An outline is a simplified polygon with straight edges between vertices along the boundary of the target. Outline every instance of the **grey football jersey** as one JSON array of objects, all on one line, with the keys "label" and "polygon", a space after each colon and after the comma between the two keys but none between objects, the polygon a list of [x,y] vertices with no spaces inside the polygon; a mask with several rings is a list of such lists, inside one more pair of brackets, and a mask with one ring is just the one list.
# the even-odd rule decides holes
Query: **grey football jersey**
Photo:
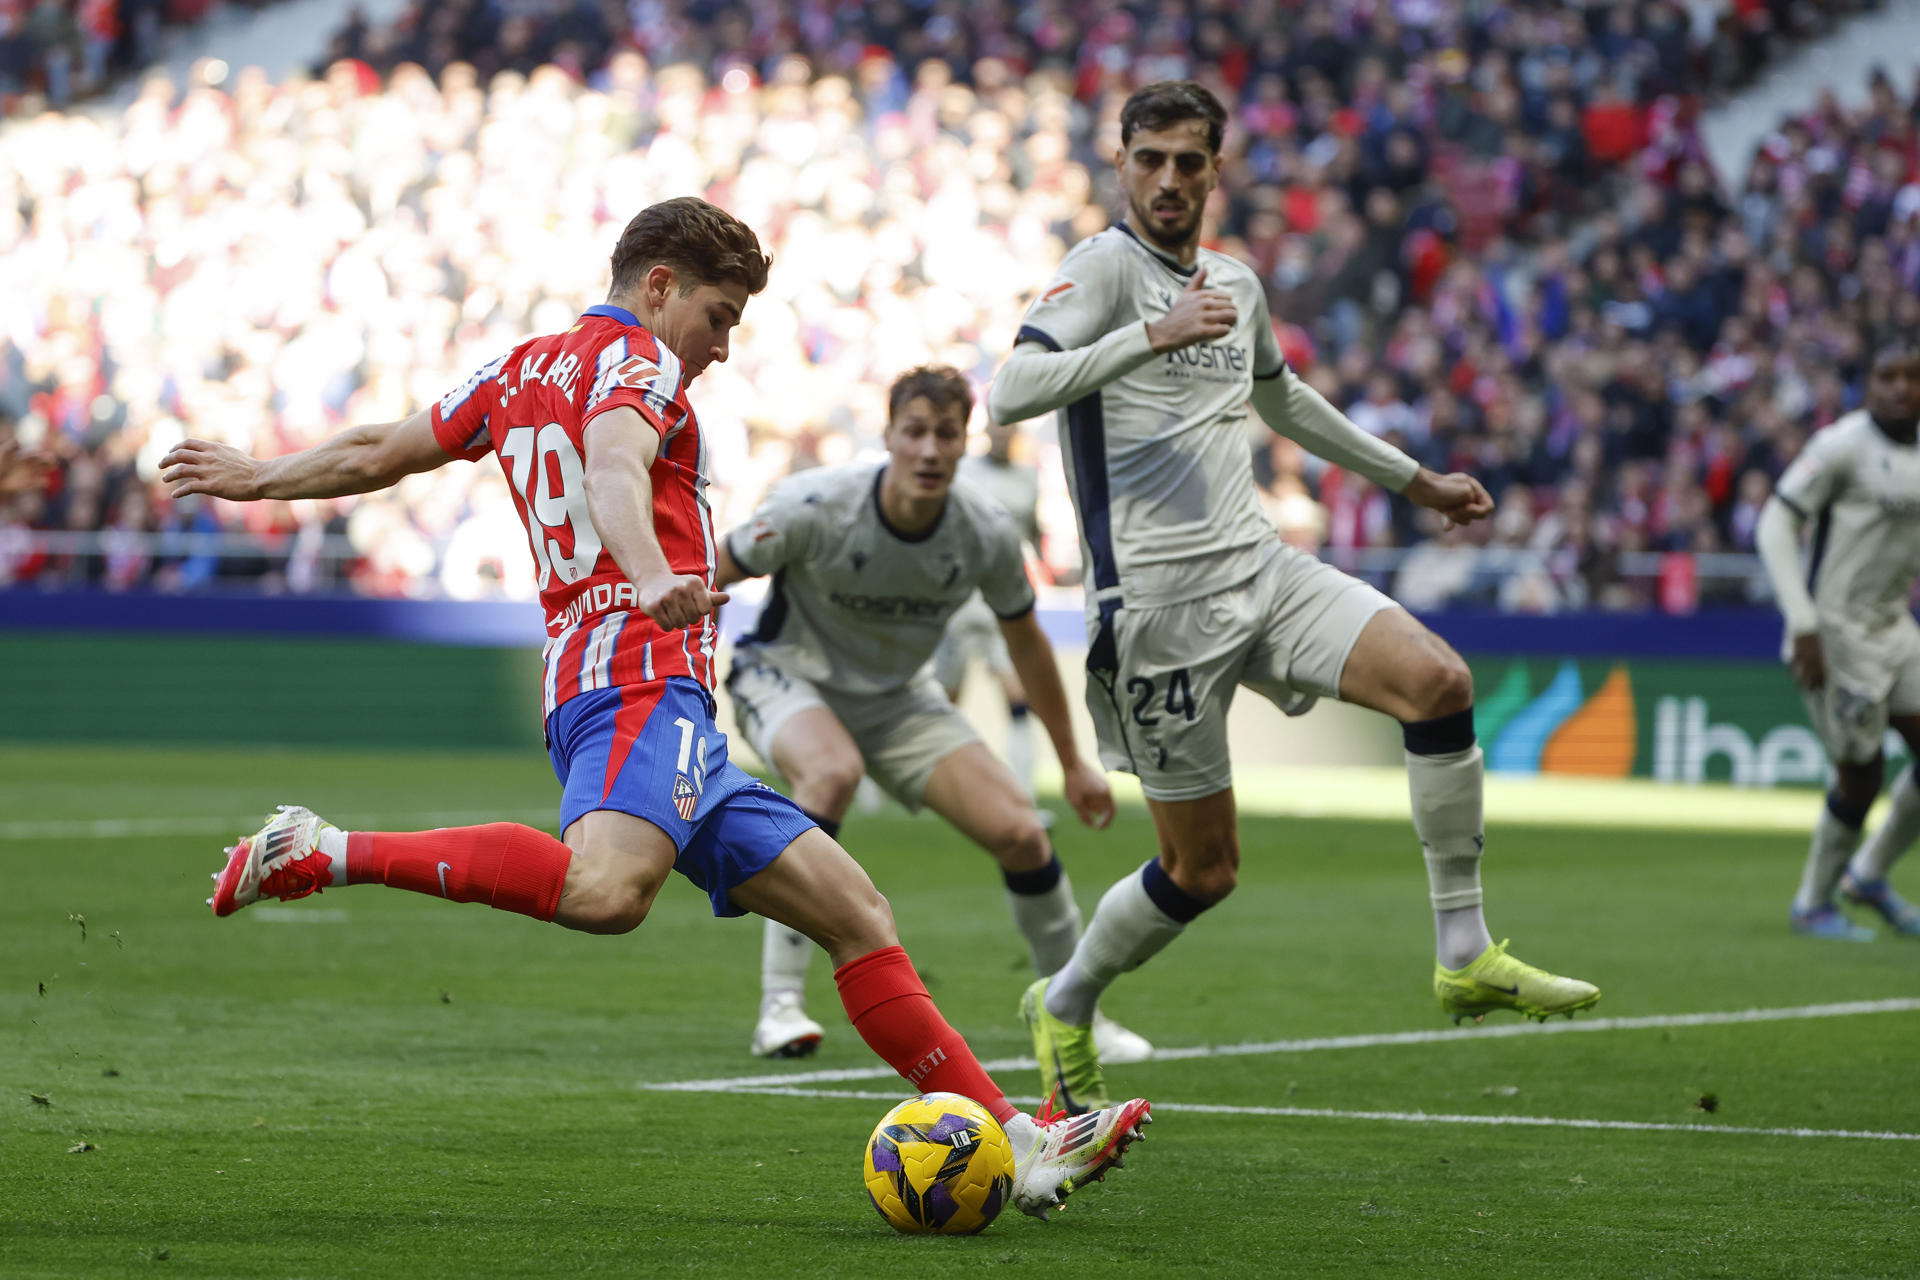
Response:
[{"label": "grey football jersey", "polygon": [[1909,602],[1920,568],[1920,446],[1896,444],[1862,410],[1847,414],[1813,436],[1778,483],[1775,494],[1813,525],[1809,563],[1809,588],[1823,625],[1838,624],[1872,632],[1908,616]]},{"label": "grey football jersey", "polygon": [[978,588],[998,617],[1015,619],[1034,608],[1034,595],[1025,570],[1019,533],[1005,509],[961,479],[954,482],[940,521],[924,535],[904,538],[881,515],[878,493],[884,465],[859,463],[800,472],[775,487],[749,521],[728,534],[728,550],[746,573],[775,575],[756,630],[741,641],[742,646],[763,647],[783,665],[825,688],[854,694],[887,692],[907,684],[931,658],[949,619]]},{"label": "grey football jersey", "polygon": [[1201,265],[1207,269],[1206,287],[1225,290],[1235,303],[1238,321],[1227,337],[1160,355],[1060,411],[1061,439],[1067,444],[1069,488],[1080,522],[1089,594],[1103,598],[1120,595],[1133,606],[1167,605],[1231,587],[1253,575],[1276,547],[1277,535],[1258,504],[1248,441],[1249,394],[1255,377],[1277,377],[1284,368],[1259,279],[1234,258],[1202,248],[1195,268],[1184,268],[1147,245],[1123,223],[1083,240],[1068,253],[1055,277],[1029,311],[1018,336],[1057,351],[1084,347],[1125,326],[1162,318]]}]

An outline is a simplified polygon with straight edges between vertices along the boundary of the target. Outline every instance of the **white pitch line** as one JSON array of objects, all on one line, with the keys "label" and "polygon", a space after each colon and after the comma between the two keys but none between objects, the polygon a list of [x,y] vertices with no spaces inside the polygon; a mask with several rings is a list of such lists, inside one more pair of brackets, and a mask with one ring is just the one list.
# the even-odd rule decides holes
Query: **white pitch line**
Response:
[{"label": "white pitch line", "polygon": [[[1702,1133],[1753,1136],[1901,1141],[1920,1141],[1920,1133],[1889,1131],[1827,1130],[1798,1127],[1764,1127],[1665,1122],[1618,1121],[1570,1117],[1452,1114],[1388,1111],[1356,1111],[1316,1108],[1153,1102],[1154,1113],[1186,1113],[1291,1118],[1378,1121],[1417,1124],[1442,1124],[1672,1133]],[[797,1088],[756,1087],[718,1090],[729,1094],[894,1102],[900,1097],[897,1092]],[[1032,1096],[1008,1099],[1020,1106],[1038,1106],[1041,1100]]]},{"label": "white pitch line", "polygon": [[[1539,1023],[1524,1022],[1469,1028],[1455,1028],[1220,1045],[1156,1049],[1151,1062],[1221,1057],[1274,1055],[1344,1049],[1435,1043],[1456,1043],[1524,1036],[1756,1023],[1920,1011],[1920,998],[1889,999],[1777,1008],[1611,1018]],[[661,1091],[716,1092],[738,1091],[762,1087],[894,1078],[896,1073],[889,1067],[865,1067],[668,1082],[642,1082],[640,1088]],[[1031,1057],[995,1059],[982,1064],[989,1072],[1022,1070],[1037,1066]]]},{"label": "white pitch line", "polygon": [[[262,812],[247,816],[224,818],[118,818],[0,822],[0,841],[144,838],[171,836],[227,836],[248,834],[265,820]],[[511,810],[421,811],[371,815],[353,814],[355,828],[416,829],[518,819],[550,824],[555,816],[554,808]]]}]

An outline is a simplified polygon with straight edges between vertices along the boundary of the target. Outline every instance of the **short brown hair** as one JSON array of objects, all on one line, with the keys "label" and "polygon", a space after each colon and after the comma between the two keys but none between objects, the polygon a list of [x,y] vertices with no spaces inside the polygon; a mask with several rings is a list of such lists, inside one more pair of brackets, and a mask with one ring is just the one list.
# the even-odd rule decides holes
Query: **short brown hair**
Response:
[{"label": "short brown hair", "polygon": [[1134,92],[1124,103],[1120,117],[1122,146],[1126,146],[1139,130],[1159,131],[1186,120],[1201,120],[1206,123],[1209,148],[1217,156],[1222,146],[1227,115],[1226,109],[1209,89],[1194,80],[1153,82]]},{"label": "short brown hair", "polygon": [[923,365],[904,372],[891,385],[888,402],[890,423],[913,398],[927,398],[937,410],[958,406],[963,423],[970,417],[973,401],[971,385],[957,369],[946,365]]},{"label": "short brown hair", "polygon": [[711,203],[695,197],[679,197],[647,206],[626,225],[612,253],[612,294],[637,288],[654,265],[669,265],[680,280],[683,295],[701,285],[735,283],[745,286],[750,294],[757,294],[766,286],[771,259],[763,253],[755,233],[740,220]]}]

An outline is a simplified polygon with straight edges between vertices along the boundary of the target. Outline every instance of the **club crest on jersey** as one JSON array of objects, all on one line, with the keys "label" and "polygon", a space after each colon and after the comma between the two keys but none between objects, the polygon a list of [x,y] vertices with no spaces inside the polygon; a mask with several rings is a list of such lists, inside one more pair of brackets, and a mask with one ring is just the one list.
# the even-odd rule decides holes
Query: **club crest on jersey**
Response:
[{"label": "club crest on jersey", "polygon": [[661,372],[659,365],[645,357],[637,354],[630,356],[608,373],[608,387],[619,387],[636,390],[645,389],[653,384]]},{"label": "club crest on jersey", "polygon": [[698,802],[698,795],[692,783],[685,774],[676,774],[672,793],[674,808],[683,821],[692,821]]}]

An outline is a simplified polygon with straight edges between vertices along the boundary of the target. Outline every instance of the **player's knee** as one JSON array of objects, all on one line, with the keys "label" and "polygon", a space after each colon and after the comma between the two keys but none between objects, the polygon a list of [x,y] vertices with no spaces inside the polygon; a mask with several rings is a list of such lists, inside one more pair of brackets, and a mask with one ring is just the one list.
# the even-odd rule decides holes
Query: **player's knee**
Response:
[{"label": "player's knee", "polygon": [[1196,899],[1209,905],[1216,904],[1231,895],[1237,886],[1237,865],[1233,861],[1221,860],[1209,865],[1194,868],[1184,876],[1176,875],[1175,879],[1182,889]]},{"label": "player's knee", "polygon": [[[1239,847],[1231,834],[1224,834],[1196,848],[1180,852],[1168,869],[1168,876],[1181,891],[1209,907],[1230,896],[1238,884]],[[1163,851],[1162,864],[1166,865],[1166,857]]]},{"label": "player's knee", "polygon": [[1010,818],[988,843],[989,850],[1003,870],[1016,872],[1037,870],[1047,865],[1052,856],[1051,842],[1036,813],[1029,809],[1016,817]]},{"label": "player's knee", "polygon": [[1869,811],[1881,788],[1884,771],[1884,759],[1877,756],[1874,761],[1861,764],[1843,764],[1836,768],[1833,788],[1829,792],[1827,808],[1846,825],[1856,828],[1862,826]]},{"label": "player's knee", "polygon": [[825,754],[810,763],[793,781],[796,799],[811,812],[837,818],[851,807],[864,771],[864,763],[857,753],[836,753]]},{"label": "player's knee", "polygon": [[575,927],[589,933],[612,935],[628,933],[638,928],[645,920],[665,878],[646,873],[605,878],[569,903],[568,914]]},{"label": "player's knee", "polygon": [[888,900],[876,889],[870,888],[868,892],[848,901],[841,915],[831,929],[832,937],[826,941],[826,948],[837,964],[897,944],[899,938]]},{"label": "player's knee", "polygon": [[1412,673],[1413,697],[1420,719],[1432,719],[1465,711],[1473,705],[1474,690],[1471,669],[1451,647],[1436,639],[1428,647]]}]

